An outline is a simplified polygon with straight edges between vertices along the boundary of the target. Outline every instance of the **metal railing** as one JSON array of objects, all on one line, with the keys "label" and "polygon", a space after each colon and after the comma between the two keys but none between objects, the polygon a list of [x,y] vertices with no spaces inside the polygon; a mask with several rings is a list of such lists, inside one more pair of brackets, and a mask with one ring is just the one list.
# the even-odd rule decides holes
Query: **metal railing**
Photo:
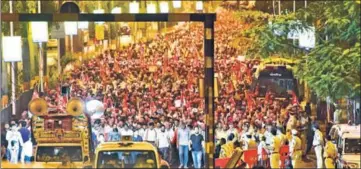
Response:
[{"label": "metal railing", "polygon": [[28,103],[31,101],[34,89],[29,89],[31,90],[26,91],[23,93],[21,95],[16,101],[16,114],[14,115],[12,115],[12,104],[10,104],[2,110],[1,110],[0,114],[1,118],[1,124],[5,123],[9,123],[11,120],[20,118],[23,111],[28,109]]}]

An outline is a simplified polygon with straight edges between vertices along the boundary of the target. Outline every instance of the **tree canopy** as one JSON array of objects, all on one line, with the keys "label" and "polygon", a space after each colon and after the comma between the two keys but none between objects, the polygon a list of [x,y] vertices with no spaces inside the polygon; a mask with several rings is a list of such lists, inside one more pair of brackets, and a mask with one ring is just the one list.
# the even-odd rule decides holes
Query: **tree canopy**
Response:
[{"label": "tree canopy", "polygon": [[[319,97],[324,98],[328,96],[334,101],[341,98],[348,97],[360,97],[360,69],[361,71],[360,62],[360,11],[360,1],[317,1],[309,4],[307,8],[302,8],[293,13],[285,15],[270,17],[261,24],[248,30],[242,34],[253,41],[252,46],[248,52],[247,56],[255,57],[259,56],[265,58],[275,56],[290,58],[294,58],[298,61],[295,70],[297,77],[308,83],[311,88]],[[293,30],[307,30],[311,27],[315,27],[316,47],[307,51],[298,47],[297,43],[287,38],[287,34]]]}]

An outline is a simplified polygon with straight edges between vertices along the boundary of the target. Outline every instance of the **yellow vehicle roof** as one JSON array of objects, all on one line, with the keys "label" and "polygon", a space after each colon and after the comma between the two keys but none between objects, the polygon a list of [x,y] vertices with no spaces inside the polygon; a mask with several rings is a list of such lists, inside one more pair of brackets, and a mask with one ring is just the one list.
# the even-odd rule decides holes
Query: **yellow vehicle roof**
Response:
[{"label": "yellow vehicle roof", "polygon": [[96,149],[96,151],[113,150],[148,150],[157,152],[157,150],[152,144],[145,142],[141,142],[125,141],[122,141],[118,142],[106,142],[99,145],[98,146]]}]

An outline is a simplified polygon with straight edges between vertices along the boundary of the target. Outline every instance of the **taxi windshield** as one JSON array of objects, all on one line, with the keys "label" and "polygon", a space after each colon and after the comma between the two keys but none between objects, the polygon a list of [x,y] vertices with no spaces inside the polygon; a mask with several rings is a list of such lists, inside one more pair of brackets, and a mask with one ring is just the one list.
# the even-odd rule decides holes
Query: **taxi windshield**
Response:
[{"label": "taxi windshield", "polygon": [[36,157],[36,161],[41,162],[62,162],[64,155],[69,156],[70,160],[73,162],[78,162],[82,161],[82,150],[80,146],[39,146],[37,149]]},{"label": "taxi windshield", "polygon": [[155,155],[153,151],[128,151],[119,150],[115,151],[103,151],[99,152],[97,166],[97,168],[157,168],[156,159]]},{"label": "taxi windshield", "polygon": [[360,154],[361,139],[345,139],[345,147],[344,151],[345,153],[349,153]]}]

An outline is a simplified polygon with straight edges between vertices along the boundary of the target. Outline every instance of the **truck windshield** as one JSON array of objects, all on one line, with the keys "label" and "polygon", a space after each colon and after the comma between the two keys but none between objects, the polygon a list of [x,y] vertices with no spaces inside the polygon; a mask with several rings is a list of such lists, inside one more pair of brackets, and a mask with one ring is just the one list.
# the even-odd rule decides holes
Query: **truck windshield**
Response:
[{"label": "truck windshield", "polygon": [[345,139],[345,146],[344,153],[351,153],[360,154],[361,139]]},{"label": "truck windshield", "polygon": [[98,155],[97,168],[157,168],[156,158],[154,152],[152,151],[130,151],[118,150],[116,151],[100,151]]},{"label": "truck windshield", "polygon": [[82,161],[82,150],[80,146],[38,146],[37,151],[36,157],[36,161],[41,162],[62,162],[62,160],[64,156],[65,155],[69,156],[72,162],[78,162]]}]

